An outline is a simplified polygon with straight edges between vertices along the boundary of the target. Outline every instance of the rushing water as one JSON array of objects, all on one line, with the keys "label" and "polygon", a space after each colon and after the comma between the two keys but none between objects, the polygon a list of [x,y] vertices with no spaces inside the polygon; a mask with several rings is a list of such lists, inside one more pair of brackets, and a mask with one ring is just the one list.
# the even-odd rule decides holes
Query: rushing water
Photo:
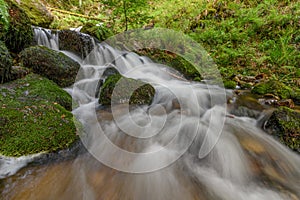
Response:
[{"label": "rushing water", "polygon": [[[152,199],[198,199],[202,200],[237,199],[273,199],[300,199],[300,160],[298,155],[294,153],[265,133],[257,126],[258,120],[228,115],[226,97],[230,96],[230,92],[218,87],[186,81],[182,78],[172,75],[176,72],[155,64],[148,59],[129,52],[120,52],[105,44],[97,44],[94,51],[83,62],[77,57],[81,64],[81,69],[74,87],[67,89],[73,96],[74,104],[73,113],[83,125],[85,131],[82,137],[83,142],[90,152],[79,155],[76,159],[44,165],[26,167],[1,182],[2,194],[2,199]],[[95,94],[99,80],[104,71],[108,67],[107,63],[113,63],[119,71],[129,77],[149,82],[155,87],[156,93],[153,102],[150,106],[142,106],[129,109],[126,105],[116,105],[110,110],[98,106]],[[36,37],[40,44],[58,49],[57,35],[36,29]],[[117,146],[126,151],[119,152],[111,146]]]}]

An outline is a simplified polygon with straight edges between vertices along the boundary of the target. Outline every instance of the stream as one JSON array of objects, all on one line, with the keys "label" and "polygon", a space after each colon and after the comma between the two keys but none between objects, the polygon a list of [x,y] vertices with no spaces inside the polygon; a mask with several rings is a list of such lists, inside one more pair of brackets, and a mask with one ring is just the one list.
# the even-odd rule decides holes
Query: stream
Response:
[{"label": "stream", "polygon": [[[243,199],[252,200],[300,199],[300,160],[299,156],[265,133],[258,125],[259,119],[233,116],[228,113],[227,99],[231,97],[231,92],[217,86],[196,82],[187,81],[170,68],[154,63],[150,59],[131,52],[117,50],[105,43],[95,43],[95,48],[84,60],[70,52],[62,51],[77,61],[82,65],[73,88],[65,88],[73,97],[73,114],[82,124],[81,138],[83,145],[88,151],[80,154],[74,159],[66,160],[38,165],[29,165],[18,170],[12,175],[0,180],[1,199],[23,200],[68,199],[91,199],[160,200],[176,199],[223,200]],[[125,104],[117,104],[107,108],[99,105],[96,93],[99,82],[106,68],[114,66],[123,75],[130,78],[142,80],[152,84],[156,92],[152,104],[148,106],[129,106]],[[58,38],[56,34],[42,29],[35,29],[35,37],[39,44],[58,50]]]}]

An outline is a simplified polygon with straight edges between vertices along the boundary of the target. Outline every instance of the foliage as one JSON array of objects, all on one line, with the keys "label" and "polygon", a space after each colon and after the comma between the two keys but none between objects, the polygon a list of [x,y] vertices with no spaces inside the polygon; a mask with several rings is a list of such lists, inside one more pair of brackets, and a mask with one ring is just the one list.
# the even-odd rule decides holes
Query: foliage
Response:
[{"label": "foliage", "polygon": [[31,74],[22,79],[17,80],[0,86],[0,91],[2,95],[0,97],[0,120],[0,153],[9,156],[18,156],[46,151],[52,152],[69,146],[77,139],[75,127],[73,123],[73,115],[58,103],[67,103],[71,104],[71,97],[64,91],[51,81],[37,75]]},{"label": "foliage", "polygon": [[9,27],[9,16],[7,3],[3,0],[0,0],[0,29],[2,29],[7,30]]}]

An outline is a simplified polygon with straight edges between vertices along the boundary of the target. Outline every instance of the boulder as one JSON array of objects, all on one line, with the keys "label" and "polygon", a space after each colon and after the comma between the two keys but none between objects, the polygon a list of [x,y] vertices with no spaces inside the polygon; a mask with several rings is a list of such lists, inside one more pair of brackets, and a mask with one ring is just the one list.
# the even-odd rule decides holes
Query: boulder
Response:
[{"label": "boulder", "polygon": [[65,50],[70,51],[76,54],[83,59],[94,49],[94,39],[89,35],[75,31],[69,30],[61,30],[63,31],[59,31],[59,49],[61,50]]},{"label": "boulder", "polygon": [[290,109],[286,107],[280,107],[274,111],[271,116],[266,122],[264,126],[264,129],[269,133],[277,138],[281,142],[286,145],[290,148],[296,151],[300,152],[300,113],[294,110]]},{"label": "boulder", "polygon": [[7,47],[10,51],[14,53],[18,53],[23,49],[27,47],[32,43],[33,37],[33,29],[32,31],[30,20],[26,13],[16,2],[17,1],[10,0],[6,0],[8,6],[9,14],[9,27],[5,30],[1,31],[0,36],[0,40],[4,41]]},{"label": "boulder", "polygon": [[58,86],[52,81],[38,75],[30,74],[23,78],[0,85],[0,140],[0,154],[7,156],[20,156],[37,153],[46,152],[55,152],[61,149],[67,148],[78,140],[72,114],[66,108],[70,109],[72,104],[70,95]]},{"label": "boulder", "polygon": [[78,71],[81,65],[64,54],[60,52],[55,51],[43,46],[34,46],[26,49],[20,53],[20,58],[22,63],[24,67],[31,68],[33,72],[41,75],[48,78],[48,79],[52,80],[60,86],[65,87],[71,86],[75,81],[76,76]]},{"label": "boulder", "polygon": [[155,89],[149,84],[139,80],[136,80],[124,77],[119,74],[115,74],[108,77],[105,81],[103,85],[100,89],[100,93],[99,104],[106,105],[119,104],[124,103],[128,103],[132,105],[150,105],[152,102],[155,93]]},{"label": "boulder", "polygon": [[0,83],[3,83],[11,80],[11,70],[13,61],[12,60],[10,53],[9,54],[8,50],[5,45],[1,40],[0,42]]}]

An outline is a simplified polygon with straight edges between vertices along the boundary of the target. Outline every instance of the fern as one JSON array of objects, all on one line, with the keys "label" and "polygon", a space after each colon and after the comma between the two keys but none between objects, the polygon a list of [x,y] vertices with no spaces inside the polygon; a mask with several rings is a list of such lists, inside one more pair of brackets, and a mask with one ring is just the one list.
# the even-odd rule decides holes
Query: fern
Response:
[{"label": "fern", "polygon": [[9,18],[8,7],[5,1],[4,0],[0,0],[0,26],[3,26],[3,29],[6,30],[9,28]]}]

